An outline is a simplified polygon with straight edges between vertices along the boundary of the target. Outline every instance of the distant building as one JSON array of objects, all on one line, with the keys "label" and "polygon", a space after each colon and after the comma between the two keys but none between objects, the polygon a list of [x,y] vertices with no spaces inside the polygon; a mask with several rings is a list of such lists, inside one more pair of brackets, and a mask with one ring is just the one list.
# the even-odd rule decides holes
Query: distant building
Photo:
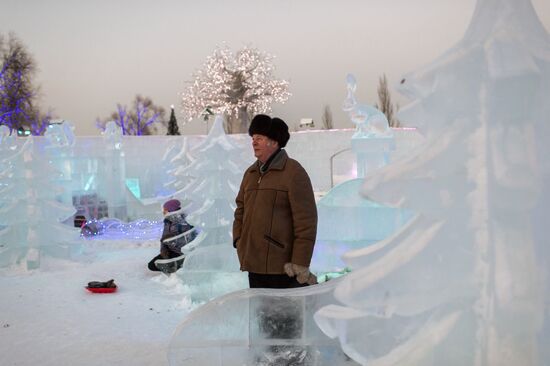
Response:
[{"label": "distant building", "polygon": [[312,118],[301,118],[299,124],[299,130],[304,130],[311,129],[315,128],[314,122]]}]

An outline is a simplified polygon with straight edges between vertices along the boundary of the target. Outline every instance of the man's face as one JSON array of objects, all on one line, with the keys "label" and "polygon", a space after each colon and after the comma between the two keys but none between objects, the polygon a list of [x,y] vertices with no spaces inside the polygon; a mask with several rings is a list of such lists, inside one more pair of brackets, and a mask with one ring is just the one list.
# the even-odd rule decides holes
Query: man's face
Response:
[{"label": "man's face", "polygon": [[264,135],[254,134],[252,137],[252,145],[254,152],[254,156],[264,164],[269,158],[278,148],[278,143]]}]

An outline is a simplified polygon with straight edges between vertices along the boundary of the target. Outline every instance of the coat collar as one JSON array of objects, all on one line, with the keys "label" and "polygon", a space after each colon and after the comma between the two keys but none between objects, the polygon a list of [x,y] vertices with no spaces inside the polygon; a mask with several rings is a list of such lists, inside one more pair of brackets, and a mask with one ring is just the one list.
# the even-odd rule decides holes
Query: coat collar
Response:
[{"label": "coat collar", "polygon": [[[271,170],[282,170],[284,167],[288,159],[288,155],[284,149],[281,149],[273,159],[269,166],[268,171]],[[257,161],[249,168],[249,172],[259,171],[259,167],[261,163]]]}]

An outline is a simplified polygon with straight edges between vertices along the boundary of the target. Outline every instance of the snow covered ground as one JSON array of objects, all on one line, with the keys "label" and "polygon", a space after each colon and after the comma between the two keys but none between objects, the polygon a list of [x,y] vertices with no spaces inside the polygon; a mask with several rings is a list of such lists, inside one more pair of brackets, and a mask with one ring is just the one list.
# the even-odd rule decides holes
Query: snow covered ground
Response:
[{"label": "snow covered ground", "polygon": [[[167,345],[176,327],[189,312],[199,304],[193,304],[185,294],[185,288],[176,278],[151,272],[146,267],[147,263],[158,251],[158,240],[142,241],[115,241],[83,240],[84,248],[83,255],[76,261],[42,259],[41,270],[29,272],[13,270],[0,273],[0,366],[21,365],[166,365]],[[88,282],[96,280],[105,281],[112,278],[118,286],[118,291],[112,294],[92,294],[84,288]]]}]

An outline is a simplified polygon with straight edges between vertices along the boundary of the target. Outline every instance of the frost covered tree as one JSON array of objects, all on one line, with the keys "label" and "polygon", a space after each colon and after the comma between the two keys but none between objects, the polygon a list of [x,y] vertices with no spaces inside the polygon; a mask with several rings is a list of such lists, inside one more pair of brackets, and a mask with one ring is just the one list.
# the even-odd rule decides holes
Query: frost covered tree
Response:
[{"label": "frost covered tree", "polygon": [[215,114],[224,114],[226,118],[225,130],[229,133],[239,133],[246,132],[252,115],[258,113],[266,113],[270,111],[272,103],[276,102],[283,103],[289,98],[288,82],[274,77],[273,56],[253,48],[245,47],[234,53],[226,47],[216,49],[212,55],[208,56],[202,69],[196,72],[190,86],[182,94],[182,107],[189,120],[200,117],[208,108]]},{"label": "frost covered tree", "polygon": [[0,33],[0,124],[8,126],[12,130],[23,128],[30,130],[33,135],[41,135],[49,123],[50,115],[41,113],[37,105],[37,101],[39,90],[33,83],[33,79],[37,69],[35,60],[23,43],[19,40],[15,34],[9,34],[6,41]]},{"label": "frost covered tree", "polygon": [[96,120],[96,126],[104,132],[106,124],[110,121],[114,121],[122,130],[124,135],[149,135],[156,134],[158,125],[166,125],[164,118],[165,111],[162,107],[155,105],[151,98],[138,95],[137,94],[130,109],[125,105],[117,104],[117,110],[112,113],[108,118]]}]

